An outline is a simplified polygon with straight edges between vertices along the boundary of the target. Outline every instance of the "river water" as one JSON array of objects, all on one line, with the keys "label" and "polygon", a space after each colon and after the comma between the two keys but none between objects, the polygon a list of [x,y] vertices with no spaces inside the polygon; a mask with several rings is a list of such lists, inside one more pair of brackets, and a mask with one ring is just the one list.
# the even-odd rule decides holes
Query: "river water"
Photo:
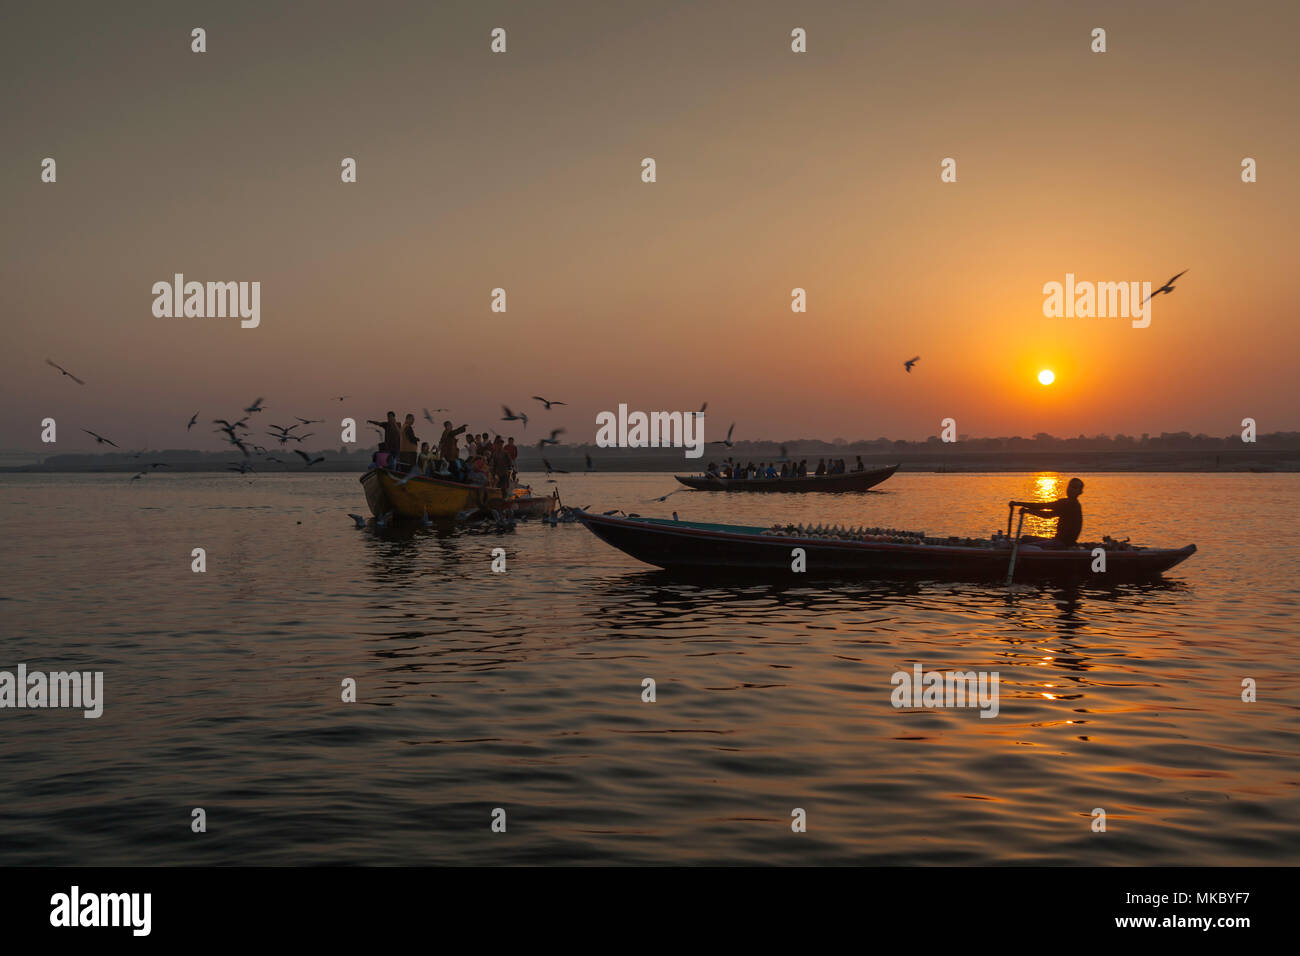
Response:
[{"label": "river water", "polygon": [[[1300,475],[1086,475],[1084,541],[1110,534],[1157,546],[1199,545],[1199,553],[1154,584],[1094,588],[917,583],[691,581],[642,566],[575,525],[523,523],[511,533],[357,531],[346,512],[366,512],[356,475],[0,475],[0,669],[104,671],[104,713],[94,721],[73,710],[0,709],[0,864],[1126,864],[1300,863],[1300,652],[1297,641]],[[1005,526],[1007,499],[1056,497],[1068,476],[898,474],[874,492],[846,496],[683,493],[650,504],[676,484],[665,474],[556,475],[565,503],[706,521],[882,524],[937,534],[986,535]],[[999,672],[1000,712],[989,720],[970,708],[894,708],[891,675],[922,669]],[[491,572],[494,547],[505,548],[507,571]],[[207,571],[191,571],[192,549],[205,549]],[[192,832],[193,809],[205,810],[207,832]],[[344,680],[356,681],[357,702],[341,701]],[[1246,678],[1257,682],[1257,701],[1241,700]],[[643,679],[655,680],[655,702],[642,701]],[[795,809],[806,814],[806,833],[791,830]],[[1093,832],[1095,809],[1106,811],[1106,832]],[[495,809],[504,811],[505,833],[491,829]]]}]

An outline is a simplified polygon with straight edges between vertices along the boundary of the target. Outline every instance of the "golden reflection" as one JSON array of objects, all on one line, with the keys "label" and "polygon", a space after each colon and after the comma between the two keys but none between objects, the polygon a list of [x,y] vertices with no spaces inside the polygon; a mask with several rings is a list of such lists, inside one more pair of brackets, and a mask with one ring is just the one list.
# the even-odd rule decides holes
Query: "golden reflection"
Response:
[{"label": "golden reflection", "polygon": [[1063,496],[1061,475],[1053,473],[1036,476],[1034,480],[1034,489],[1038,499],[1045,502],[1054,501]]}]

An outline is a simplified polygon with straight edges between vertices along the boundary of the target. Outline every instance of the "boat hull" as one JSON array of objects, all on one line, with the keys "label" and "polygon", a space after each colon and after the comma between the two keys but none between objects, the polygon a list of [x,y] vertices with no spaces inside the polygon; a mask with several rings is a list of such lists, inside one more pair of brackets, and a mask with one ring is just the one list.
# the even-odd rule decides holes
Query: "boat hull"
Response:
[{"label": "boat hull", "polygon": [[808,492],[839,493],[865,491],[893,476],[899,465],[886,468],[832,475],[783,478],[728,479],[699,476],[674,476],[680,483],[695,490],[770,493]]},{"label": "boat hull", "polygon": [[[681,522],[662,519],[631,519],[582,513],[578,519],[600,539],[639,560],[667,570],[763,572],[792,575],[792,550],[800,547],[806,554],[806,574],[873,579],[908,577],[950,580],[1005,579],[1011,549],[843,540],[762,534],[763,529]],[[1197,548],[1107,550],[1106,573],[1092,573],[1093,555],[1087,548],[1050,550],[1023,544],[1018,552],[1015,579],[1089,579],[1104,583],[1155,576],[1193,555]]]},{"label": "boat hull", "polygon": [[385,469],[371,469],[360,478],[372,516],[379,517],[392,510],[398,517],[420,518],[427,513],[432,520],[453,518],[466,511],[478,512],[487,501],[488,489],[482,486],[459,483],[440,478],[417,476],[403,482],[404,477]]},{"label": "boat hull", "polygon": [[402,475],[383,469],[371,469],[360,478],[372,516],[379,517],[390,512],[401,518],[421,518],[427,514],[430,519],[452,519],[465,514],[499,510],[521,517],[547,516],[558,508],[558,497],[517,494],[503,501],[497,489],[480,485],[455,482],[442,477],[414,476],[408,480]]}]

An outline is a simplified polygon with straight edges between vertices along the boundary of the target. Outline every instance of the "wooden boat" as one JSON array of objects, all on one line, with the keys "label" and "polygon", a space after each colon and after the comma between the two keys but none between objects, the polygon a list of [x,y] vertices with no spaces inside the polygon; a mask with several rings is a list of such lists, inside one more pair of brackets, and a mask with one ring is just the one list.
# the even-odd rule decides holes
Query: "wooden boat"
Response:
[{"label": "wooden boat", "polygon": [[710,491],[781,492],[825,492],[836,493],[864,491],[886,480],[896,472],[899,464],[885,468],[820,476],[737,479],[715,478],[705,476],[675,476],[680,483],[695,490]]},{"label": "wooden boat", "polygon": [[[1011,551],[1011,539],[1000,535],[993,539],[934,539],[907,532],[883,534],[845,532],[833,533],[791,526],[769,528],[701,523],[662,519],[604,516],[581,512],[578,519],[600,539],[639,560],[669,570],[728,571],[797,577],[792,571],[793,549],[802,548],[806,555],[806,573],[866,579],[905,577],[944,579],[1006,579]],[[1103,583],[1154,576],[1182,562],[1196,552],[1195,544],[1181,549],[1144,548],[1116,542],[1059,549],[1021,542],[1015,568],[1015,580],[1046,579],[1088,579]],[[1102,547],[1106,554],[1106,572],[1092,573],[1093,547]]]},{"label": "wooden boat", "polygon": [[478,484],[457,482],[441,476],[406,475],[386,469],[373,468],[360,477],[371,514],[378,517],[393,511],[397,517],[420,518],[426,514],[431,519],[451,519],[468,514],[500,510],[521,516],[547,516],[558,508],[558,496],[533,496],[528,488],[517,489],[508,500],[502,500],[498,489]]}]

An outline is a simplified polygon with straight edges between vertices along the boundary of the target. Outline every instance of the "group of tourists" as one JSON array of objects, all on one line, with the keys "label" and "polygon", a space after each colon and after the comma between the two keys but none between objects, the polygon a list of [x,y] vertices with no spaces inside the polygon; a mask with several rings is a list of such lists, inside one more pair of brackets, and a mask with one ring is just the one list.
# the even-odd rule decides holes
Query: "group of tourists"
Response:
[{"label": "group of tourists", "polygon": [[[720,466],[712,461],[706,466],[705,475],[714,478],[739,479],[762,479],[807,477],[811,474],[818,476],[844,474],[848,471],[845,459],[820,459],[814,470],[810,472],[807,460],[781,462],[778,470],[776,462],[754,464],[750,461],[742,465],[729,458]],[[856,456],[856,467],[852,470],[859,472],[866,470],[861,456]]]},{"label": "group of tourists", "polygon": [[384,438],[371,460],[373,465],[402,473],[414,473],[431,477],[444,475],[454,481],[498,487],[503,497],[508,497],[517,478],[517,463],[518,451],[514,438],[490,437],[488,432],[465,435],[463,453],[459,442],[469,426],[453,427],[452,421],[444,421],[441,435],[436,443],[421,441],[414,431],[415,416],[408,413],[403,422],[398,422],[394,412],[389,411],[385,421],[368,420],[382,430]]}]

